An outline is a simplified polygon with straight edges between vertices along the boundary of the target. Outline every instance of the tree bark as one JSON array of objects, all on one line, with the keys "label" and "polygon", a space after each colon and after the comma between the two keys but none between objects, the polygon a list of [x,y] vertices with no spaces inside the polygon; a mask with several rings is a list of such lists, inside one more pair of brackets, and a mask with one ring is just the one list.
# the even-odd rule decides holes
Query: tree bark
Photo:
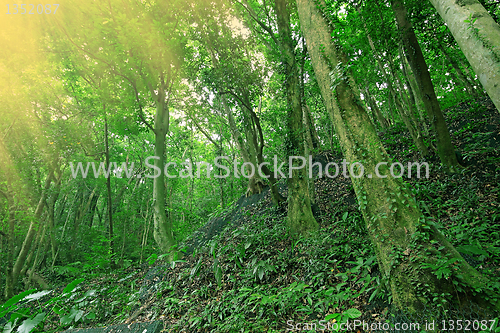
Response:
[{"label": "tree bark", "polygon": [[[234,140],[241,155],[244,163],[251,163],[254,167],[255,172],[253,176],[249,179],[248,184],[248,189],[247,193],[252,194],[260,193],[257,183],[256,160],[256,156],[252,156],[246,147],[245,142],[241,134],[236,125],[235,119],[226,97],[223,95],[221,95],[221,101],[226,114],[227,115],[229,124],[233,139]],[[251,171],[251,168],[249,164],[247,164],[246,171],[248,175]]]},{"label": "tree bark", "polygon": [[430,0],[444,21],[471,65],[474,71],[499,112],[500,112],[500,27],[493,19],[482,5],[476,0],[459,1],[457,0]]},{"label": "tree bark", "polygon": [[317,132],[316,127],[314,120],[312,116],[311,109],[305,101],[305,106],[307,110],[307,114],[308,122],[310,130],[312,137],[313,145],[314,149],[318,149],[319,151],[323,150],[321,148],[321,144],[319,136]]},{"label": "tree bark", "polygon": [[426,118],[424,114],[423,101],[422,97],[421,92],[418,88],[416,81],[407,59],[404,55],[402,58],[403,62],[403,70],[405,77],[407,80],[409,89],[411,92],[416,105],[417,111],[419,116],[420,122],[423,126],[423,132],[426,138],[430,138],[430,133],[429,128],[426,122]]}]

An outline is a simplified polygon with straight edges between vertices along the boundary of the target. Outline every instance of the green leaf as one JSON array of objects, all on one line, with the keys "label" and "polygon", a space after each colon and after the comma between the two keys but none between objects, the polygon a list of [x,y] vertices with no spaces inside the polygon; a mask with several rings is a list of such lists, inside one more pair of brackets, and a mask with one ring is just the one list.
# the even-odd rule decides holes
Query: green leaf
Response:
[{"label": "green leaf", "polygon": [[3,328],[3,333],[11,333],[16,325],[17,319],[13,322],[15,323],[11,322],[8,322]]},{"label": "green leaf", "polygon": [[218,285],[220,286],[221,285],[222,271],[221,267],[217,265],[214,270],[214,274]]},{"label": "green leaf", "polygon": [[78,322],[81,319],[84,314],[84,311],[82,310],[78,310],[76,314],[74,320],[76,321],[74,322]]},{"label": "green leaf", "polygon": [[376,288],[371,295],[368,302],[370,303],[377,294],[378,292],[378,288]]},{"label": "green leaf", "polygon": [[352,319],[360,317],[363,314],[360,311],[354,308],[352,308],[347,310],[344,313],[342,313]]},{"label": "green leaf", "polygon": [[42,312],[37,315],[32,319],[26,319],[18,329],[17,332],[24,333],[28,333],[32,331],[40,322],[42,322],[46,315],[46,313]]},{"label": "green leaf", "polygon": [[39,291],[41,292],[34,293],[25,297],[24,299],[28,302],[35,300],[37,300],[46,295],[51,293],[53,291]]},{"label": "green leaf", "polygon": [[487,256],[488,254],[487,252],[477,246],[471,245],[463,245],[463,246],[456,247],[457,251],[465,253],[471,255],[475,254],[476,255],[483,255]]},{"label": "green leaf", "polygon": [[325,320],[330,321],[328,320],[335,319],[336,319],[342,315],[338,313],[334,313],[336,314],[330,314],[325,317]]},{"label": "green leaf", "polygon": [[342,220],[345,221],[346,221],[346,220],[348,216],[348,212],[345,212],[342,217]]},{"label": "green leaf", "polygon": [[63,325],[67,325],[71,323],[72,322],[72,318],[70,314],[65,315],[60,318],[60,323]]},{"label": "green leaf", "polygon": [[66,315],[61,317],[60,322],[64,325],[71,324],[73,321],[78,322],[84,314],[84,311],[73,307],[70,311],[70,313]]},{"label": "green leaf", "polygon": [[84,278],[80,278],[73,281],[66,286],[63,291],[63,294],[68,293],[74,290],[78,284],[79,284],[84,281]]},{"label": "green leaf", "polygon": [[32,289],[27,291],[26,291],[14,296],[1,306],[0,307],[0,318],[4,317],[9,311],[10,313],[11,306],[15,304],[26,297],[26,296],[31,294],[35,292],[36,290],[37,289]]},{"label": "green leaf", "polygon": [[94,312],[90,312],[84,317],[90,320],[94,320],[96,318],[96,314]]},{"label": "green leaf", "polygon": [[149,264],[152,265],[153,265],[157,258],[157,255],[155,254],[153,254],[147,259]]},{"label": "green leaf", "polygon": [[259,268],[258,275],[260,280],[262,280],[265,270],[264,269],[261,265]]}]

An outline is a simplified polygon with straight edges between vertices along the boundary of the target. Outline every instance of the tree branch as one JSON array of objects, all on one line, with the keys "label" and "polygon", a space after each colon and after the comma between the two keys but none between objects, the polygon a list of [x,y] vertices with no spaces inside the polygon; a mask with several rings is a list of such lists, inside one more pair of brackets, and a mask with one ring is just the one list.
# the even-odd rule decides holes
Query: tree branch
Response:
[{"label": "tree branch", "polygon": [[248,12],[252,19],[262,27],[268,33],[275,43],[276,45],[280,45],[279,44],[271,28],[258,19],[257,15],[253,9],[249,6],[248,6],[237,0],[233,0],[239,4]]},{"label": "tree branch", "polygon": [[188,117],[193,121],[196,126],[205,136],[212,144],[220,150],[222,150],[222,147],[215,142],[210,136],[201,126],[193,116],[191,116],[191,114],[187,112]]},{"label": "tree branch", "polygon": [[17,119],[18,118],[14,119],[12,123],[9,127],[4,134],[2,138],[2,141],[4,141],[9,132],[15,123]]},{"label": "tree branch", "polygon": [[230,90],[226,90],[228,91],[220,91],[219,94],[229,94],[236,98],[241,104],[250,110],[252,109],[251,106],[252,105],[249,105],[242,100],[237,94]]},{"label": "tree branch", "polygon": [[124,76],[122,77],[126,78],[129,81],[133,88],[134,89],[135,97],[139,107],[139,117],[144,124],[150,129],[151,129],[154,134],[155,132],[155,131],[151,124],[149,124],[144,117],[144,115],[141,103],[140,102],[138,93],[135,81],[130,80],[128,77]]}]

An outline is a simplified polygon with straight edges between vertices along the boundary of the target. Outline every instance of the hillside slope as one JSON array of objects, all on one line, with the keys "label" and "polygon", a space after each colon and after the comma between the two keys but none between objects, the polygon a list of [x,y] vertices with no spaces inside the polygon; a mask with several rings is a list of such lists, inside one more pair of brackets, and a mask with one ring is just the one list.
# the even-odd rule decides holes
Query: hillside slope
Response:
[{"label": "hillside slope", "polygon": [[[243,196],[226,213],[212,219],[202,228],[178,247],[186,253],[182,259],[172,263],[158,260],[150,265],[129,268],[95,280],[82,283],[69,302],[85,295],[89,302],[77,308],[87,313],[93,311],[95,319],[85,317],[76,325],[85,327],[163,319],[166,332],[282,332],[288,329],[311,329],[314,325],[326,324],[325,318],[329,318],[330,325],[354,318],[371,323],[426,322],[439,306],[446,306],[447,295],[438,295],[435,299],[436,307],[425,311],[416,318],[409,318],[402,312],[390,307],[390,297],[385,287],[358,208],[350,180],[339,177],[334,179],[324,178],[315,180],[317,205],[316,216],[321,228],[312,238],[290,238],[286,225],[286,205],[277,208],[272,205],[268,190],[248,198]],[[424,214],[433,221],[469,262],[493,281],[500,281],[500,218],[499,195],[500,173],[500,117],[489,100],[463,103],[446,112],[453,140],[466,167],[462,174],[450,175],[443,173],[435,161],[429,161],[432,166],[429,179],[408,179]],[[407,132],[400,126],[380,134],[390,155],[403,163],[419,160]],[[486,320],[500,316],[464,303],[460,309],[450,309],[446,316],[455,320]],[[340,152],[324,152],[315,157],[323,163],[341,160]],[[47,333],[58,326],[58,317],[54,316],[54,323],[45,326]],[[286,185],[281,183],[280,191],[286,196]],[[364,331],[358,327],[354,331]]]}]

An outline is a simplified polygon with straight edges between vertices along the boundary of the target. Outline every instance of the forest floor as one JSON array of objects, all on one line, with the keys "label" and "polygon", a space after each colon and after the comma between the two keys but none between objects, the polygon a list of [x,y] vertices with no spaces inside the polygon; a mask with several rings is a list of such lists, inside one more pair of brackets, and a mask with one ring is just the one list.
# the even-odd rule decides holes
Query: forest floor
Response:
[{"label": "forest floor", "polygon": [[[88,318],[78,326],[91,327],[128,322],[163,320],[167,332],[282,332],[288,329],[308,328],[328,316],[330,324],[352,318],[368,322],[418,322],[423,325],[428,318],[425,311],[416,318],[409,318],[402,312],[392,308],[377,267],[375,255],[369,242],[351,182],[343,177],[316,179],[315,184],[318,209],[315,214],[321,228],[316,237],[296,239],[287,236],[285,207],[273,207],[268,189],[248,198],[242,196],[238,202],[221,215],[212,219],[202,228],[178,247],[187,254],[171,264],[160,259],[140,267],[134,266],[79,285],[78,293],[94,301],[79,306],[86,311],[93,309],[96,320]],[[435,160],[431,161],[430,178],[408,179],[424,214],[436,224],[470,264],[494,281],[500,281],[500,211],[499,202],[500,166],[500,115],[488,98],[466,102],[444,111],[452,138],[465,168],[461,174],[447,175]],[[398,125],[380,134],[389,155],[402,163],[421,161],[405,128]],[[499,314],[482,312],[473,306],[463,306],[460,310],[452,309],[445,315],[452,320],[491,319]],[[342,160],[341,152],[322,152],[315,159],[324,163]],[[427,311],[432,312],[447,301],[446,295],[436,300],[436,307]],[[286,186],[281,183],[280,189],[286,197]],[[352,331],[368,332],[359,327]],[[47,332],[52,325],[46,325]]]}]

